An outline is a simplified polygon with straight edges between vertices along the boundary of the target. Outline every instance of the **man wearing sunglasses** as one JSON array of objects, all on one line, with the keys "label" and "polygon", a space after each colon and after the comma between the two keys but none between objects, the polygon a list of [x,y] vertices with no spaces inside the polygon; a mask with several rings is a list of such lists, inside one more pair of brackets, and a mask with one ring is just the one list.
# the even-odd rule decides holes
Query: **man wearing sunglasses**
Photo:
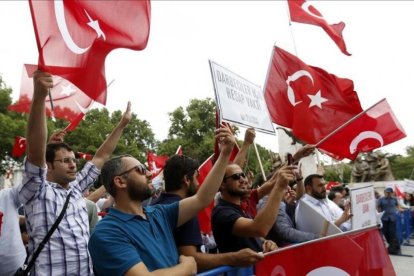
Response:
[{"label": "man wearing sunglasses", "polygon": [[[115,198],[115,207],[110,209],[109,213],[98,223],[89,243],[89,249],[96,271],[98,275],[147,275],[153,273],[175,275],[194,275],[197,271],[197,267],[193,257],[179,256],[172,231],[197,215],[200,210],[208,206],[213,199],[218,189],[235,143],[235,138],[227,128],[221,128],[215,131],[215,137],[221,145],[221,152],[219,157],[197,193],[174,203],[165,205],[160,204],[143,207],[142,202],[151,196],[153,188],[150,181],[150,174],[144,173],[140,162],[132,157],[124,156],[112,159],[106,162],[102,169],[102,179],[107,191]],[[187,171],[187,179],[194,176],[194,172]]]},{"label": "man wearing sunglasses", "polygon": [[[193,218],[174,230],[174,239],[180,254],[187,256],[193,256],[197,264],[197,271],[205,271],[219,266],[228,265],[239,267],[252,265],[263,258],[263,255],[256,252],[248,248],[235,252],[211,254],[201,252],[202,238],[199,224],[197,216]],[[152,204],[170,204],[192,196],[196,193],[198,185],[198,164],[193,159],[183,155],[175,155],[166,161],[163,172],[164,174],[165,188],[166,192],[161,194]]]},{"label": "man wearing sunglasses", "polygon": [[273,187],[270,193],[268,202],[265,205],[258,213],[255,218],[251,218],[241,207],[242,200],[250,191],[248,187],[247,179],[240,166],[236,164],[228,164],[225,175],[221,182],[220,190],[221,194],[221,198],[218,203],[214,208],[212,214],[212,225],[214,237],[220,252],[233,252],[245,248],[249,248],[257,252],[261,251],[266,252],[276,249],[275,243],[271,241],[267,241],[263,242],[261,238],[265,237],[275,221],[281,200],[290,181],[294,180],[295,175],[293,171],[297,166],[284,166],[276,172],[273,175],[268,181],[272,182]]},{"label": "man wearing sunglasses", "polygon": [[87,246],[89,235],[88,215],[83,197],[83,193],[97,178],[104,163],[110,157],[131,117],[130,103],[118,124],[96,152],[91,162],[87,162],[83,169],[77,173],[77,162],[75,154],[68,144],[56,142],[45,145],[47,137],[46,110],[45,102],[49,91],[53,86],[52,76],[47,72],[36,71],[33,76],[34,90],[27,128],[27,158],[24,163],[25,171],[22,188],[19,192],[19,199],[24,205],[27,229],[30,237],[29,246],[29,255],[34,252],[61,212],[67,197],[70,196],[69,204],[62,220],[48,242],[40,253],[31,274],[46,275],[93,275],[91,260],[88,253]]}]

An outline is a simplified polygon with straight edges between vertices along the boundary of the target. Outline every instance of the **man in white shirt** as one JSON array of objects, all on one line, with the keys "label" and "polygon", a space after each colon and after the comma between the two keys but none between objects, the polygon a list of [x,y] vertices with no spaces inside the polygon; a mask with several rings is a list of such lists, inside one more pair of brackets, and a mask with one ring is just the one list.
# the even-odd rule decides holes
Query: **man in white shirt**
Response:
[{"label": "man in white shirt", "polygon": [[[305,185],[305,190],[306,194],[302,197],[298,204],[305,204],[301,202],[305,200],[307,204],[311,206],[321,214],[329,221],[333,223],[337,226],[343,231],[351,230],[350,218],[353,216],[350,212],[350,204],[345,205],[345,210],[343,210],[339,207],[332,201],[327,198],[326,190],[325,186],[325,182],[322,175],[312,174],[307,176],[304,183]],[[296,209],[295,218],[298,230],[310,232],[311,223],[312,218],[304,215],[299,212],[300,208],[299,207]]]}]

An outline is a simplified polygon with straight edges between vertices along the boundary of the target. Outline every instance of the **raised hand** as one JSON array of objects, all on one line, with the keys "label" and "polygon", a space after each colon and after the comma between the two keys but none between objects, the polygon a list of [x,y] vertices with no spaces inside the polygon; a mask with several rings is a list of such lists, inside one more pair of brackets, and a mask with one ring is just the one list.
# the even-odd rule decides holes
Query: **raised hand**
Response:
[{"label": "raised hand", "polygon": [[120,121],[121,126],[125,127],[130,121],[132,117],[131,110],[131,103],[132,102],[128,101],[126,110],[123,115]]},{"label": "raised hand", "polygon": [[64,130],[58,130],[54,132],[53,132],[49,139],[48,143],[60,143],[64,142],[64,136],[65,136],[67,132]]},{"label": "raised hand", "polygon": [[225,154],[230,154],[234,147],[236,143],[235,137],[234,136],[228,128],[222,127],[223,128],[216,129],[215,132],[215,137],[218,141],[219,147],[221,152]]},{"label": "raised hand", "polygon": [[33,73],[34,94],[33,97],[46,98],[48,95],[50,87],[51,88],[53,88],[53,84],[52,75],[49,73],[38,70]]},{"label": "raised hand", "polygon": [[249,144],[253,144],[254,140],[256,135],[255,130],[254,128],[248,128],[245,133],[244,142]]}]

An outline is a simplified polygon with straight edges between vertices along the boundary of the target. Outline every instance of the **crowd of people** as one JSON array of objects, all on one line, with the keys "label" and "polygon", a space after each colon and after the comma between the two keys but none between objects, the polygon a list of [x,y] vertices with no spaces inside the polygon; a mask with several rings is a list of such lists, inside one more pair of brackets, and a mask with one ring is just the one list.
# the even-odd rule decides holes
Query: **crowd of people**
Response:
[{"label": "crowd of people", "polygon": [[[314,152],[315,146],[307,145],[298,150],[287,163],[273,169],[263,184],[253,189],[253,179],[244,170],[248,148],[254,141],[255,135],[254,128],[247,129],[242,147],[234,161],[230,163],[230,156],[237,140],[227,127],[215,129],[215,138],[218,142],[220,154],[200,187],[197,180],[199,163],[186,155],[173,155],[167,161],[163,170],[163,190],[155,196],[150,173],[144,164],[129,154],[111,157],[116,145],[131,118],[131,107],[130,102],[120,121],[96,152],[92,160],[88,162],[78,171],[76,156],[71,147],[64,142],[64,131],[52,134],[48,141],[45,106],[48,90],[53,87],[52,76],[45,72],[38,71],[33,74],[34,92],[27,127],[27,155],[24,162],[24,180],[12,188],[0,190],[0,246],[0,275],[13,275],[23,264],[33,262],[30,275],[191,275],[223,265],[239,267],[249,267],[264,258],[264,253],[286,246],[319,238],[327,234],[313,232],[309,227],[309,218],[298,212],[301,204],[308,204],[343,231],[350,231],[350,202],[343,199],[347,192],[338,187],[328,194],[322,174],[312,174],[304,178],[298,161]],[[200,230],[197,214],[214,200],[215,204],[211,218],[213,239],[208,246]],[[385,215],[383,219],[384,233],[389,244],[393,244],[393,219]],[[399,205],[387,196],[378,200],[378,208],[390,213]],[[48,240],[44,240],[60,214],[62,219]],[[26,247],[21,237],[21,225],[24,225],[28,238]],[[103,185],[89,194],[90,187],[97,181]],[[19,208],[23,209],[24,217],[19,216]]]}]

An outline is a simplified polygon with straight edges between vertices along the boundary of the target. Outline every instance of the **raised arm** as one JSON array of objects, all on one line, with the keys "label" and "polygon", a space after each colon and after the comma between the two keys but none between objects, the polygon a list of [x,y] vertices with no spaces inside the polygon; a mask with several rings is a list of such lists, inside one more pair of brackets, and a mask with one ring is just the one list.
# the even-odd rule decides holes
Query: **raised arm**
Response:
[{"label": "raised arm", "polygon": [[235,235],[243,237],[253,237],[258,236],[265,237],[273,225],[276,219],[278,212],[280,203],[282,199],[288,184],[294,179],[293,169],[295,169],[295,166],[284,166],[274,174],[270,180],[275,182],[274,186],[264,207],[258,212],[257,216],[253,219],[245,218],[241,217],[234,223],[232,231]]},{"label": "raised arm", "polygon": [[94,163],[97,168],[100,169],[106,161],[110,158],[122,134],[123,130],[127,125],[131,119],[131,104],[132,103],[128,102],[126,110],[118,124],[111,133],[101,145],[96,152],[91,162]]},{"label": "raised arm", "polygon": [[47,131],[45,102],[49,89],[53,87],[52,75],[48,73],[40,71],[36,71],[33,75],[34,90],[32,102],[28,120],[26,138],[27,136],[27,159],[33,164],[38,167],[45,167],[46,163],[46,159],[45,155],[46,151]]},{"label": "raised arm", "polygon": [[208,206],[213,199],[220,186],[224,176],[226,167],[230,158],[230,154],[235,144],[235,137],[228,128],[220,128],[215,131],[215,139],[218,139],[221,151],[219,157],[196,194],[194,196],[186,198],[180,201],[178,222],[177,227],[181,225],[193,217],[197,215],[200,210]]},{"label": "raised arm", "polygon": [[243,144],[236,156],[232,163],[234,163],[238,165],[242,168],[246,167],[245,166],[246,158],[250,145],[254,143],[255,135],[256,135],[255,132],[254,128],[248,128],[246,130]]}]

